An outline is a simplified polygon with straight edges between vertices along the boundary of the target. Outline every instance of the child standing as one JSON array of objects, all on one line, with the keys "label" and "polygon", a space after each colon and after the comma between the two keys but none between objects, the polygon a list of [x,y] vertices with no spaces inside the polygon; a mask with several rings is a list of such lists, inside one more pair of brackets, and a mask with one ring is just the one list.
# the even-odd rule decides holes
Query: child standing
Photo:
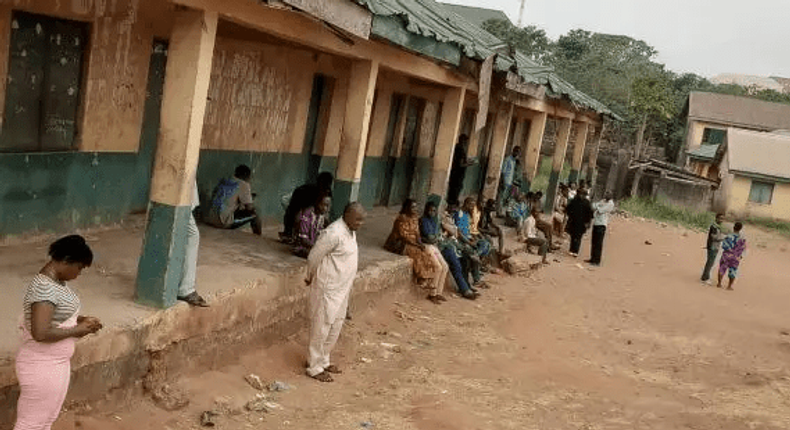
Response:
[{"label": "child standing", "polygon": [[729,278],[728,290],[733,290],[733,285],[738,271],[739,265],[745,253],[747,247],[746,240],[741,233],[743,226],[741,222],[736,222],[734,226],[734,233],[727,236],[722,243],[722,254],[720,262],[717,287],[722,289],[722,282],[725,272]]}]

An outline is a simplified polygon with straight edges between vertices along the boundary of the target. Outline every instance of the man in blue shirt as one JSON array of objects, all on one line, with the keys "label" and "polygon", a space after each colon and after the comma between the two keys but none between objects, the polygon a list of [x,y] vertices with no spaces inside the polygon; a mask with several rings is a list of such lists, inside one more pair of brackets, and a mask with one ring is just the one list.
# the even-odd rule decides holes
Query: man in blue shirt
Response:
[{"label": "man in blue shirt", "polygon": [[515,146],[512,150],[511,154],[506,157],[503,163],[501,174],[501,183],[500,192],[498,200],[498,215],[505,217],[509,200],[513,198],[513,188],[515,181],[520,173],[520,160],[521,149],[519,146]]}]

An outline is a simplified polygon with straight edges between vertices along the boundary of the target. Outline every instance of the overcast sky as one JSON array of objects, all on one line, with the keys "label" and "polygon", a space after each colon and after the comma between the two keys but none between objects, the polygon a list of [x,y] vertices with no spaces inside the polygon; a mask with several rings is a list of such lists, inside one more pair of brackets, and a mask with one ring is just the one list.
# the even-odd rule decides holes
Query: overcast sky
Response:
[{"label": "overcast sky", "polygon": [[[621,34],[644,40],[659,51],[658,60],[677,72],[693,72],[710,78],[721,73],[730,73],[790,77],[790,0],[526,0],[523,25],[535,25],[546,30],[552,39],[575,28],[610,34]],[[504,10],[516,24],[521,0],[439,0],[445,2]]]}]

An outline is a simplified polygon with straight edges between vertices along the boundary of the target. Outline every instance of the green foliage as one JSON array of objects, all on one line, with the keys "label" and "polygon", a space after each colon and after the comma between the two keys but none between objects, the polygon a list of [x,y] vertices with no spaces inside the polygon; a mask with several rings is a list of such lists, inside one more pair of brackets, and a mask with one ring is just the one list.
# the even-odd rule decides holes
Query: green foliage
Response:
[{"label": "green foliage", "polygon": [[686,125],[685,108],[689,94],[693,91],[704,91],[756,98],[761,100],[790,104],[790,94],[730,84],[716,85],[702,77],[691,73],[677,74],[666,70],[664,65],[655,61],[657,50],[646,42],[622,35],[601,34],[579,29],[572,30],[553,41],[547,37],[545,31],[534,26],[518,28],[507,21],[489,20],[484,25],[485,29],[509,44],[513,48],[521,51],[555,69],[557,74],[582,91],[603,103],[625,120],[608,128],[608,139],[624,147],[634,145],[640,131],[644,131],[644,141],[654,146],[663,147],[670,161],[674,161],[683,145]]},{"label": "green foliage", "polygon": [[755,218],[749,218],[744,221],[747,224],[756,226],[766,230],[773,231],[781,234],[785,236],[790,237],[790,222],[775,219],[754,217]]},{"label": "green foliage", "polygon": [[[548,187],[552,168],[552,156],[542,156],[539,163],[538,171],[534,179],[530,185],[530,190],[535,191],[541,190],[545,192]],[[570,173],[571,167],[570,163],[565,162],[561,171],[560,176],[561,180],[567,180]]]},{"label": "green foliage", "polygon": [[[700,231],[706,231],[715,217],[715,213],[695,211],[682,207],[646,198],[631,198],[618,204],[620,209],[634,216],[659,221]],[[755,217],[739,220],[745,224],[755,226],[768,231],[778,233],[790,237],[790,222],[766,218]]]},{"label": "green foliage", "polygon": [[517,28],[507,21],[493,19],[487,21],[483,24],[483,28],[500,39],[505,42],[510,46],[526,54],[536,61],[542,61],[551,51],[553,43],[549,38],[544,30],[532,25],[522,28]]},{"label": "green foliage", "polygon": [[681,226],[694,230],[705,231],[709,227],[715,216],[713,213],[693,211],[685,208],[646,198],[632,198],[621,202],[618,205],[620,209],[634,216],[663,222],[674,225]]}]

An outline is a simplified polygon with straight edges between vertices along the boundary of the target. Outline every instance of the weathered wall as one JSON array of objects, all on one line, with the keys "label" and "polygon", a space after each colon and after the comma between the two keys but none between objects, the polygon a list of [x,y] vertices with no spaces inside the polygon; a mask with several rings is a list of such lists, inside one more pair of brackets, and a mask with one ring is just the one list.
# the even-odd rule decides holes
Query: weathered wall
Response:
[{"label": "weathered wall", "polygon": [[[0,34],[6,35],[0,43],[0,76],[5,76],[8,59],[7,50],[11,11],[16,10],[91,23],[91,38],[86,58],[86,73],[83,78],[81,112],[78,122],[78,139],[80,149],[86,151],[111,151],[136,152],[139,147],[149,61],[154,37],[169,33],[171,15],[169,3],[156,0],[120,0],[111,2],[92,0],[65,2],[58,1],[6,0],[0,2]],[[0,106],[4,106],[4,83],[0,87]]]},{"label": "weathered wall", "polygon": [[759,217],[780,219],[790,221],[790,183],[775,183],[772,201],[770,205],[759,204],[748,201],[751,188],[752,179],[734,174],[730,187],[727,211],[737,216],[746,218],[751,217]]},{"label": "weathered wall", "polygon": [[[240,164],[247,164],[253,171],[251,182],[252,192],[257,194],[254,203],[259,214],[263,216],[267,224],[281,223],[284,210],[281,205],[282,197],[292,192],[297,187],[305,182],[305,173],[307,169],[308,159],[303,154],[221,150],[205,149],[201,151],[198,168],[198,186],[202,204],[204,208],[208,206],[210,197],[213,189],[221,178],[232,176],[235,168]],[[321,171],[335,172],[337,157],[323,157]]]},{"label": "weathered wall", "polygon": [[0,154],[0,237],[25,233],[62,232],[89,226],[118,222],[130,212],[143,211],[147,208],[150,183],[152,159],[158,135],[159,118],[166,54],[161,50],[150,59],[148,96],[144,104],[145,120],[140,134],[139,151],[134,153],[76,152],[12,154],[8,153]]}]

